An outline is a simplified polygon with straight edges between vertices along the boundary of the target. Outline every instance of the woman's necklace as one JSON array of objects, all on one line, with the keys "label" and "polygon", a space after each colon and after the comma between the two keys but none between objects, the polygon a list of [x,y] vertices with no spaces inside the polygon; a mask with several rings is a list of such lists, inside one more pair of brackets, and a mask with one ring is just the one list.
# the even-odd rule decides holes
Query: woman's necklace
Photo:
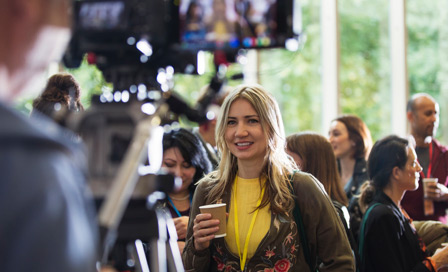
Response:
[{"label": "woman's necklace", "polygon": [[188,199],[190,196],[190,194],[186,195],[185,197],[175,198],[177,197],[168,196],[173,200],[180,201]]}]

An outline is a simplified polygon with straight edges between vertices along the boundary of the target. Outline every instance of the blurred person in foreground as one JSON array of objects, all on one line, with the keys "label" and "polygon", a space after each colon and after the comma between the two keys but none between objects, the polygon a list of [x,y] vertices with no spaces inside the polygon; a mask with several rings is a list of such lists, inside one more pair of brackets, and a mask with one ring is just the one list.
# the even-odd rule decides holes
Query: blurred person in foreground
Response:
[{"label": "blurred person in foreground", "polygon": [[0,109],[0,166],[1,170],[0,189],[0,217],[2,221],[0,225],[0,262],[2,271],[42,271],[49,272],[96,271],[95,266],[97,251],[97,231],[93,203],[86,198],[86,190],[84,165],[86,161],[82,148],[63,137],[59,127],[49,120],[31,120],[12,108],[13,98],[29,89],[40,90],[39,83],[50,62],[59,60],[70,38],[69,11],[71,0],[0,0]]},{"label": "blurred person in foreground", "polygon": [[362,186],[359,203],[363,210],[367,210],[363,217],[360,235],[360,243],[359,247],[361,259],[361,272],[372,271],[392,271],[396,272],[417,271],[447,271],[442,269],[448,264],[448,247],[444,247],[431,257],[429,255],[413,224],[411,219],[401,207],[400,203],[406,191],[416,190],[419,185],[419,173],[422,169],[418,161],[414,148],[410,146],[407,140],[394,136],[388,136],[376,142],[372,149],[368,161],[368,170],[370,181]]},{"label": "blurred person in foreground", "polygon": [[[282,119],[277,102],[264,88],[258,85],[243,85],[238,87],[227,96],[222,106],[217,125],[216,136],[218,148],[222,155],[218,169],[199,181],[192,203],[185,247],[183,253],[183,259],[186,271],[306,271],[317,268],[317,259],[321,260],[319,270],[324,271],[354,271],[354,261],[344,229],[329,198],[322,185],[310,174],[294,171],[296,165],[284,150],[286,146]],[[200,213],[199,206],[220,202],[226,203],[229,215],[226,227],[226,237],[215,238],[215,234],[219,229],[219,220],[213,220],[210,213]],[[299,237],[297,224],[293,216],[296,199],[303,219],[303,228],[307,237],[310,256],[308,266],[304,251],[305,245]]]},{"label": "blurred person in foreground", "polygon": [[[442,145],[434,138],[439,124],[439,105],[430,95],[423,93],[419,93],[412,96],[407,105],[407,118],[410,124],[411,134],[414,138],[416,143],[416,152],[423,169],[420,174],[419,187],[416,191],[408,191],[405,195],[402,202],[402,206],[414,220],[437,220],[443,223],[448,223],[446,213],[448,206],[448,151],[446,147]],[[429,186],[428,195],[429,199],[433,200],[434,210],[432,214],[425,215],[424,209],[423,184],[422,178],[430,178],[438,178],[438,182],[437,186]]]}]

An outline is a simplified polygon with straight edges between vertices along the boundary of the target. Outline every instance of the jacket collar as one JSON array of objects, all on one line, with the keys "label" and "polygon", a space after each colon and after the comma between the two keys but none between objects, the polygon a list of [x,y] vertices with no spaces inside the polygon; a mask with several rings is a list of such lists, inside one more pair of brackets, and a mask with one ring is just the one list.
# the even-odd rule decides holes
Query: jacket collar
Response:
[{"label": "jacket collar", "polygon": [[366,173],[365,172],[367,171],[367,167],[366,160],[363,158],[360,158],[356,159],[354,170],[354,174]]},{"label": "jacket collar", "polygon": [[392,208],[394,214],[401,218],[403,220],[405,219],[404,215],[402,213],[400,208],[391,200],[389,196],[388,196],[381,190],[375,194],[374,201],[372,202],[377,202],[381,204],[383,204]]},{"label": "jacket collar", "polygon": [[[444,153],[448,151],[446,147],[441,144],[440,142],[433,138],[432,140],[432,144],[435,152],[439,153]],[[433,153],[435,154],[437,153]]]}]

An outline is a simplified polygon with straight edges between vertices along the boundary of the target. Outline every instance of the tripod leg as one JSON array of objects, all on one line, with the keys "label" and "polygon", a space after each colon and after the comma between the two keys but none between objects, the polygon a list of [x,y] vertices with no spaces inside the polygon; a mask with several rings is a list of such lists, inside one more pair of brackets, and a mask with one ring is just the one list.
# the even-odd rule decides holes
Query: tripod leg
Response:
[{"label": "tripod leg", "polygon": [[159,235],[158,239],[153,239],[150,243],[150,268],[152,272],[167,272],[167,246],[166,244],[168,239],[167,226],[166,218],[164,214],[163,208],[159,207],[156,207],[155,212],[158,225],[158,231]]},{"label": "tripod leg", "polygon": [[135,266],[135,271],[138,272],[150,272],[146,256],[144,247],[143,246],[143,242],[142,244],[141,240],[137,239],[135,242],[134,246]]},{"label": "tripod leg", "polygon": [[155,205],[154,209],[156,216],[158,232],[158,239],[153,239],[149,242],[150,250],[150,272],[185,272],[177,242],[177,232],[173,221],[168,209],[160,205]]},{"label": "tripod leg", "polygon": [[177,232],[174,223],[168,210],[164,209],[166,220],[168,235],[167,259],[168,263],[169,271],[184,272],[184,269],[180,252],[177,242]]}]

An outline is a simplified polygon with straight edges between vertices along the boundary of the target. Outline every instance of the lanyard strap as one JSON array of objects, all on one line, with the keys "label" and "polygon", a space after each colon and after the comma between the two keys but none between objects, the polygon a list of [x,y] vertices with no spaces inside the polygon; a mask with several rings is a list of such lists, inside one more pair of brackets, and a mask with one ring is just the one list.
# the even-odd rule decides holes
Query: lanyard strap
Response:
[{"label": "lanyard strap", "polygon": [[432,143],[430,143],[429,148],[429,161],[427,173],[425,176],[424,171],[421,171],[422,173],[423,178],[427,177],[429,178],[431,177],[432,163],[432,158],[433,148]]},{"label": "lanyard strap", "polygon": [[432,154],[433,148],[432,143],[430,143],[429,150],[429,163],[428,167],[427,176],[429,178],[431,177],[432,163]]},{"label": "lanyard strap", "polygon": [[254,227],[255,221],[259,210],[258,206],[259,207],[263,198],[265,190],[265,186],[263,186],[260,197],[259,198],[257,202],[257,208],[254,213],[252,217],[250,225],[247,236],[246,237],[244,246],[243,255],[241,255],[240,243],[239,234],[238,213],[237,206],[237,189],[236,182],[238,178],[239,177],[237,177],[234,183],[233,188],[234,195],[233,200],[234,209],[235,213],[234,215],[235,225],[235,234],[238,251],[239,256],[240,260],[240,265],[241,271],[244,271],[244,269],[247,257],[248,247],[249,241]]},{"label": "lanyard strap", "polygon": [[[178,217],[182,217],[182,216],[178,210],[169,196],[167,196],[167,198],[171,205],[174,210],[178,216]],[[189,197],[190,201],[190,205],[191,205],[192,199],[191,193]]]}]

